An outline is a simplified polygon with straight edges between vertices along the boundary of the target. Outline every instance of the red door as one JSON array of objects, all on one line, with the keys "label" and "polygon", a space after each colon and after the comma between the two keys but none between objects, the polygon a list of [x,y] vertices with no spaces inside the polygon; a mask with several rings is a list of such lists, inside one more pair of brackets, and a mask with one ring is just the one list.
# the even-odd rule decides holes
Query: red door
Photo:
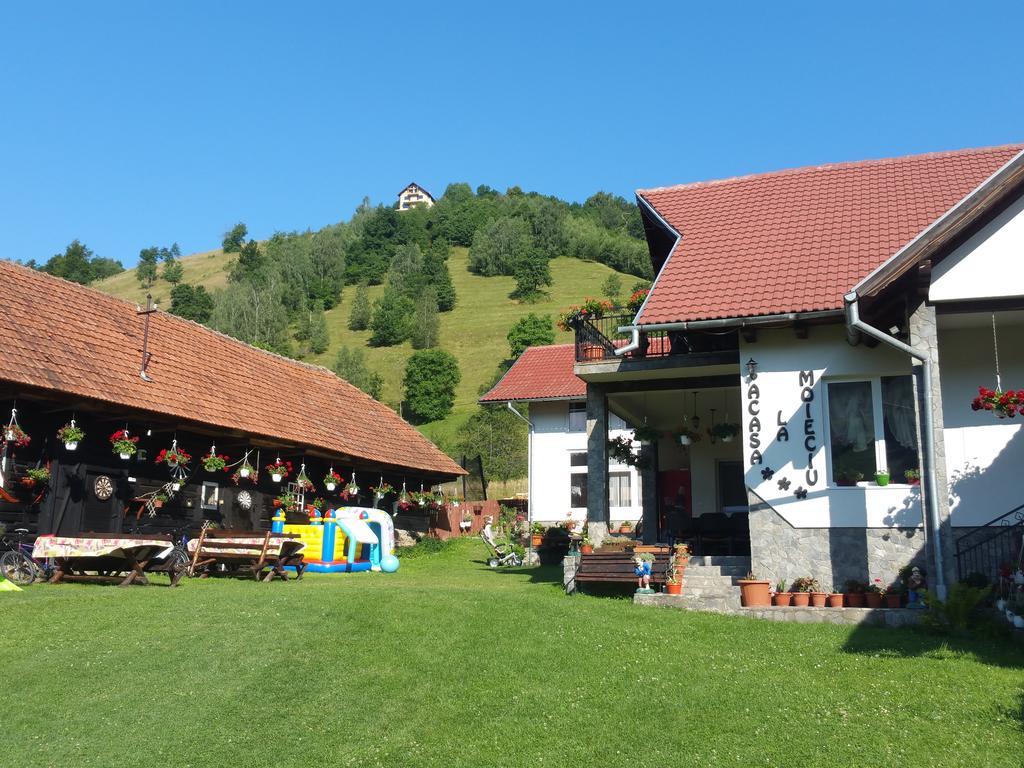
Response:
[{"label": "red door", "polygon": [[681,537],[690,529],[692,517],[691,492],[691,475],[688,469],[662,471],[658,473],[659,540],[667,540],[670,536]]}]

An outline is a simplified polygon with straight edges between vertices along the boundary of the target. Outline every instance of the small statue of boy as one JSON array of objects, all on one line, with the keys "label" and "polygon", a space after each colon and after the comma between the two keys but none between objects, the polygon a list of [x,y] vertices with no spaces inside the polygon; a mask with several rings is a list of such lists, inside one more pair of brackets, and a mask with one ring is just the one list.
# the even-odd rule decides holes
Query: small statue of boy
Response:
[{"label": "small statue of boy", "polygon": [[921,592],[926,588],[926,582],[924,574],[919,567],[913,566],[907,579],[908,601],[908,608],[923,608],[922,597]]},{"label": "small statue of boy", "polygon": [[634,572],[638,579],[638,587],[636,591],[639,594],[653,594],[654,590],[650,586],[653,557],[645,553],[635,555],[633,560],[634,564]]}]

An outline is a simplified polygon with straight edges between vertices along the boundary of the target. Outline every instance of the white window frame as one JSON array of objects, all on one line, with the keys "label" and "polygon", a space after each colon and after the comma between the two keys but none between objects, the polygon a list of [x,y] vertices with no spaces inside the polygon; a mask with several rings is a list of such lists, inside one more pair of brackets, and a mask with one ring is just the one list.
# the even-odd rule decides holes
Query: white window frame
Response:
[{"label": "white window frame", "polygon": [[[633,480],[634,474],[628,466],[621,470],[609,470],[609,508],[622,509],[632,509],[634,506],[633,502],[635,490]],[[612,504],[611,493],[611,476],[614,475],[626,478],[629,492],[629,503],[624,505],[622,504]]]},{"label": "white window frame", "polygon": [[[872,376],[831,376],[822,378],[822,419],[824,426],[824,442],[827,487],[843,490],[844,486],[837,486],[833,476],[829,394],[829,385],[833,383],[870,383],[871,390],[876,470],[883,467],[888,471],[881,386],[882,378],[905,376],[912,376],[908,373],[882,373]],[[851,487],[874,487],[874,478],[866,478]],[[891,477],[888,486],[911,487],[907,482],[894,482]]]},{"label": "white window frame", "polygon": [[573,475],[584,475],[584,486],[586,486],[588,471],[588,466],[585,464],[581,466],[572,464],[572,458],[573,454],[580,454],[587,455],[587,450],[571,449],[568,452],[567,459],[569,467],[569,482],[567,489],[569,496],[568,508],[572,511],[586,510],[586,506],[582,507],[573,506],[572,489],[573,479]]}]

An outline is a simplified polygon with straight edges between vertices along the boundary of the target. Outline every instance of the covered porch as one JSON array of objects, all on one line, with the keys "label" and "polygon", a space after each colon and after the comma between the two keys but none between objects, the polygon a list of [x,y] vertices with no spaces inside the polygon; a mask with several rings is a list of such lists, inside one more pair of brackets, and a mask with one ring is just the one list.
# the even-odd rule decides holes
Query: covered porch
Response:
[{"label": "covered porch", "polygon": [[[609,500],[614,497],[615,471],[608,466],[622,463],[618,456],[628,452],[640,475],[642,515],[637,534],[645,544],[665,544],[685,540],[696,555],[723,555],[747,557],[750,553],[748,509],[740,431],[741,410],[739,363],[638,372],[635,378],[604,379],[600,373],[582,374],[587,381],[588,489],[587,521],[591,540],[599,541],[615,525]],[[610,442],[608,431],[609,414],[614,414],[635,428],[633,442]]]}]

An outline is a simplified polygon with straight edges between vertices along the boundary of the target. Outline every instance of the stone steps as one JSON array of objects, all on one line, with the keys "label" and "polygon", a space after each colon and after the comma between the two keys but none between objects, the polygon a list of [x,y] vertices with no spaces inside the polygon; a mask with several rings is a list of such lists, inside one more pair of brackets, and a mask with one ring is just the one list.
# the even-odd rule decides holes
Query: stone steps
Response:
[{"label": "stone steps", "polygon": [[683,578],[683,596],[671,598],[681,606],[694,610],[728,611],[740,608],[740,590],[735,581],[747,574],[750,568],[750,559],[743,557],[713,556],[691,557]]}]

